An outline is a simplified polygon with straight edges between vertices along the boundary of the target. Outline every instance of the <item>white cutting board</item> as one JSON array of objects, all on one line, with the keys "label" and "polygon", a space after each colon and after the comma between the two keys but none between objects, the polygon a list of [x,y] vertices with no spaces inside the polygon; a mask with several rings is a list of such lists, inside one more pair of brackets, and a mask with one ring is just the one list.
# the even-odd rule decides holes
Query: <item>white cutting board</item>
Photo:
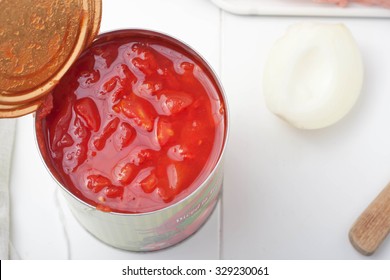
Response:
[{"label": "white cutting board", "polygon": [[277,15],[284,16],[282,15],[295,16],[317,16],[352,17],[365,17],[386,18],[390,18],[390,9],[388,9],[376,6],[369,6],[352,3],[347,6],[349,7],[342,8],[334,4],[315,3],[314,1],[310,0],[212,0],[212,2],[224,10],[234,14],[249,15]]}]

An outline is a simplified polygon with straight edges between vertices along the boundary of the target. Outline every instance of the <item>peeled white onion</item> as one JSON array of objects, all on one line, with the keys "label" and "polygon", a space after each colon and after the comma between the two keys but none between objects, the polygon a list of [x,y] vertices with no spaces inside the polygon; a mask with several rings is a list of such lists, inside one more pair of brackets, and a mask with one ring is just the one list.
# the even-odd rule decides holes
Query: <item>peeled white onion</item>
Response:
[{"label": "peeled white onion", "polygon": [[264,87],[264,94],[267,106],[271,111],[294,126],[304,129],[313,129],[322,128],[333,124],[345,116],[354,105],[360,93],[363,82],[363,65],[359,49],[350,31],[342,24],[300,23],[289,27],[285,35],[276,42],[272,49],[265,68],[263,83]]}]

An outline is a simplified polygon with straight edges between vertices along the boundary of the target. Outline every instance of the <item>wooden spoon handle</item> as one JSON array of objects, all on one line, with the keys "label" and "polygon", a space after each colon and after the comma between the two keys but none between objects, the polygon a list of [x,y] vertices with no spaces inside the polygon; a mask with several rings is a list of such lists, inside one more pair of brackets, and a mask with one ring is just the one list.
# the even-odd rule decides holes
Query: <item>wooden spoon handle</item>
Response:
[{"label": "wooden spoon handle", "polygon": [[372,255],[390,232],[390,182],[386,187],[375,199],[360,216],[352,227],[349,233],[349,237],[352,244],[359,252],[365,255]]}]

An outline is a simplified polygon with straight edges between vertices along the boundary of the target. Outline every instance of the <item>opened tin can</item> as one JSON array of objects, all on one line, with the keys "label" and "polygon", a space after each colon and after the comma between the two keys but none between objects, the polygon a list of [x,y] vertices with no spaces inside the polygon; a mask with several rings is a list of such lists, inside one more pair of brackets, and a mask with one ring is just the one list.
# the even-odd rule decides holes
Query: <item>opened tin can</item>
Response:
[{"label": "opened tin can", "polygon": [[137,251],[149,251],[161,249],[176,244],[196,232],[208,218],[217,202],[223,181],[223,158],[228,132],[228,110],[226,100],[221,84],[211,68],[201,56],[184,43],[167,35],[147,30],[121,30],[100,35],[72,66],[47,98],[36,114],[36,132],[38,145],[45,165],[63,192],[75,217],[90,233],[107,244],[123,249]]}]

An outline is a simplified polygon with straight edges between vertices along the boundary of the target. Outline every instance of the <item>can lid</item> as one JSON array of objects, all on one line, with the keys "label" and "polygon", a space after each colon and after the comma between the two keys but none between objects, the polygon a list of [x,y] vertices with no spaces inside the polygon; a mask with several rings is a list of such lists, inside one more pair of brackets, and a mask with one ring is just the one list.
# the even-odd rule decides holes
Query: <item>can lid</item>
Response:
[{"label": "can lid", "polygon": [[35,111],[43,101],[44,97],[50,92],[82,52],[94,39],[98,34],[101,20],[102,0],[37,0],[33,1],[27,0],[1,0],[0,5],[0,117],[18,117]]}]

